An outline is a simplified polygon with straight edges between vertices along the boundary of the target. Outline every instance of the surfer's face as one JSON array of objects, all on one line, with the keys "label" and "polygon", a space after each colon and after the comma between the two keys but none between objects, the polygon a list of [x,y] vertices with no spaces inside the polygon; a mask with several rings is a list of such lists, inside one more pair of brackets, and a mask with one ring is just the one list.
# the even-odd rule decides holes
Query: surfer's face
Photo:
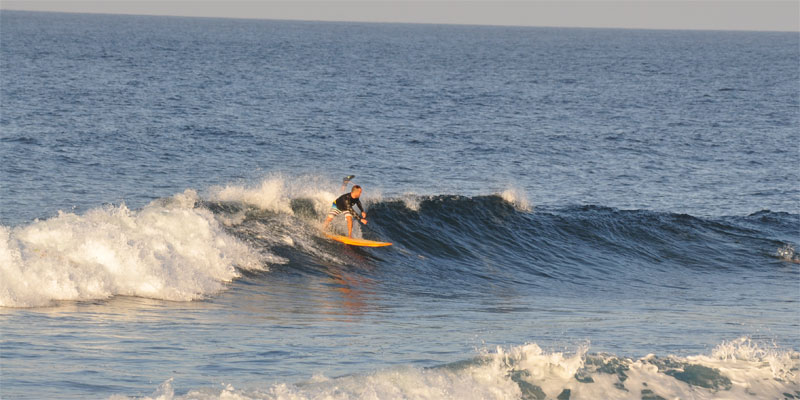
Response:
[{"label": "surfer's face", "polygon": [[351,192],[351,196],[356,199],[359,198],[362,191],[361,189],[357,189]]}]

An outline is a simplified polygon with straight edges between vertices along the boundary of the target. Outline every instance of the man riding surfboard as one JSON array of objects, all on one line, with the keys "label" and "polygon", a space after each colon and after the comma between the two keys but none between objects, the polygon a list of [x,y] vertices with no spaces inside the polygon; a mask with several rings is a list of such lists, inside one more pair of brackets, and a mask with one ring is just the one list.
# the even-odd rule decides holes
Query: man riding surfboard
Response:
[{"label": "man riding surfboard", "polygon": [[[333,203],[326,219],[323,225],[323,231],[326,230],[332,219],[340,214],[344,213],[347,221],[348,231],[348,237],[352,238],[353,216],[357,216],[352,206],[357,206],[361,212],[361,216],[360,220],[363,224],[367,224],[366,213],[364,208],[359,198],[362,192],[362,188],[358,185],[354,185],[349,193],[346,193],[337,198]],[[346,188],[348,183],[354,176],[350,175],[344,179],[342,189]]]}]

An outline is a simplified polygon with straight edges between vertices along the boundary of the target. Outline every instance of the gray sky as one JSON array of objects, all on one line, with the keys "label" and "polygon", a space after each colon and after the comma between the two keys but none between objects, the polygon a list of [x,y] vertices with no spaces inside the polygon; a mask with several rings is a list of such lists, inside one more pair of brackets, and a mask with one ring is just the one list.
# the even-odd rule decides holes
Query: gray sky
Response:
[{"label": "gray sky", "polygon": [[435,1],[394,0],[354,1],[336,0],[254,1],[191,1],[187,0],[155,1],[109,0],[102,1],[36,0],[0,0],[0,9],[69,12],[187,16],[338,21],[396,22],[538,26],[643,28],[656,29],[688,29],[800,31],[800,0],[783,1],[755,0],[643,0],[612,1],[604,0],[517,1],[488,0],[478,1],[443,0]]}]

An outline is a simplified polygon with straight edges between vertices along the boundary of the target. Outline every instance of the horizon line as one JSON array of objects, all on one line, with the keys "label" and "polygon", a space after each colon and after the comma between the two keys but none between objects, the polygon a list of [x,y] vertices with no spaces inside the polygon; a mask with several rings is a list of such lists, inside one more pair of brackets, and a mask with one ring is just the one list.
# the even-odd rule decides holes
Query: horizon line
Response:
[{"label": "horizon line", "polygon": [[[22,6],[16,1],[5,1],[0,3],[0,11],[18,12],[98,15],[131,16],[219,19],[240,20],[281,21],[335,23],[396,24],[423,25],[470,26],[533,28],[595,29],[624,30],[682,31],[755,32],[800,33],[800,19],[793,28],[740,27],[716,26],[664,26],[628,25],[611,23],[607,22],[594,24],[588,23],[556,23],[552,24],[538,23],[522,23],[495,21],[478,21],[438,20],[437,16],[432,15],[416,20],[408,16],[402,16],[398,18],[362,17],[345,18],[334,16],[323,17],[313,16],[307,18],[288,15],[239,15],[235,14],[221,15],[200,15],[196,14],[172,12],[160,10],[151,11],[135,10],[90,10],[40,9]],[[436,2],[440,4],[460,4],[462,2]],[[604,4],[607,2],[596,2],[595,6]],[[485,3],[477,2],[469,2],[474,5]],[[338,4],[329,1],[330,5]]]}]

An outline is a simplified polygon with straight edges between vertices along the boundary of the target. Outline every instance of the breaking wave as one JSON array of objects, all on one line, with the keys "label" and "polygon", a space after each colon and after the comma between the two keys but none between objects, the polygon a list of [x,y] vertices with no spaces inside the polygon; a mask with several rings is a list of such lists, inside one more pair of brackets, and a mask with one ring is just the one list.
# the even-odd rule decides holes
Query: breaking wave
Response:
[{"label": "breaking wave", "polygon": [[246,389],[224,384],[220,387],[191,389],[185,394],[175,394],[173,379],[167,379],[148,399],[370,399],[404,398],[409,399],[515,399],[533,400],[556,399],[560,400],[603,399],[708,399],[797,398],[800,394],[800,354],[742,338],[716,346],[711,354],[685,357],[647,355],[637,360],[609,354],[591,354],[588,345],[582,345],[571,352],[549,352],[534,344],[484,351],[476,357],[456,363],[427,368],[399,367],[361,375],[351,375],[333,378],[316,375],[309,381],[295,384],[281,383]]},{"label": "breaking wave", "polygon": [[195,192],[188,190],[171,198],[156,201],[138,211],[129,210],[125,205],[98,208],[81,215],[60,212],[56,217],[13,228],[0,227],[0,306],[11,307],[46,306],[54,301],[105,299],[116,295],[135,296],[169,300],[195,300],[222,290],[225,284],[238,276],[237,268],[253,270],[266,270],[269,263],[283,262],[280,258],[265,252],[255,251],[225,231],[209,210],[195,207],[197,196]]},{"label": "breaking wave", "polygon": [[[489,279],[496,285],[532,285],[544,288],[552,287],[553,280],[570,287],[602,284],[611,289],[624,287],[631,282],[657,282],[685,271],[730,271],[761,268],[800,261],[793,248],[800,242],[796,228],[800,223],[800,215],[762,211],[746,216],[709,218],[644,210],[622,210],[599,206],[532,207],[523,193],[515,190],[484,196],[437,195],[427,196],[411,194],[384,197],[373,190],[364,198],[370,223],[355,226],[354,236],[393,242],[395,246],[379,253],[358,249],[359,254],[403,272],[405,281],[423,285],[458,285],[458,291],[479,288]],[[103,299],[118,295],[188,301],[216,294],[244,271],[268,270],[270,264],[285,264],[300,271],[323,271],[333,263],[346,267],[349,261],[337,247],[320,236],[319,226],[337,192],[320,180],[271,177],[253,186],[231,185],[210,188],[202,197],[192,190],[153,202],[137,211],[122,205],[97,208],[82,215],[66,213],[18,227],[0,227],[0,306],[13,307],[45,306],[54,301]],[[422,279],[434,273],[452,276],[446,283]],[[343,218],[333,223],[333,230],[344,231]]]}]

